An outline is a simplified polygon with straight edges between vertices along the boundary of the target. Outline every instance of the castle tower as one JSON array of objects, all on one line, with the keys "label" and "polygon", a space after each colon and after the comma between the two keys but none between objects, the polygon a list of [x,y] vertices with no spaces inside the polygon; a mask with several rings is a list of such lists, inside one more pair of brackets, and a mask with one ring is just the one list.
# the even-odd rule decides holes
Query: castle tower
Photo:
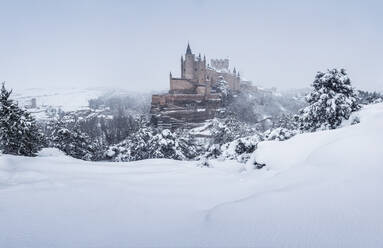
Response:
[{"label": "castle tower", "polygon": [[193,54],[192,53],[189,43],[188,44],[185,55],[185,59],[183,69],[183,78],[193,80],[194,78],[194,69],[195,55]]}]

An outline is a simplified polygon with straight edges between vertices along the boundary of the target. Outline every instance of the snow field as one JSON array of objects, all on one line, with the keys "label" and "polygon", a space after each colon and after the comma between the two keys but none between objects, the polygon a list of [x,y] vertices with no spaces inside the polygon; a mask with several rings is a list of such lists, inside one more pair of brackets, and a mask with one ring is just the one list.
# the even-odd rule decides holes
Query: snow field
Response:
[{"label": "snow field", "polygon": [[[139,246],[172,247],[264,247],[383,247],[383,201],[381,192],[383,188],[383,131],[383,104],[374,104],[366,107],[357,113],[362,123],[334,130],[298,135],[286,141],[267,141],[259,144],[250,161],[245,165],[232,161],[212,161],[214,168],[201,168],[194,162],[160,159],[123,163],[101,162],[86,162],[68,157],[53,149],[45,149],[38,157],[32,158],[2,155],[0,159],[0,247],[135,247]],[[254,170],[251,163],[254,159],[267,165],[262,169]]]}]

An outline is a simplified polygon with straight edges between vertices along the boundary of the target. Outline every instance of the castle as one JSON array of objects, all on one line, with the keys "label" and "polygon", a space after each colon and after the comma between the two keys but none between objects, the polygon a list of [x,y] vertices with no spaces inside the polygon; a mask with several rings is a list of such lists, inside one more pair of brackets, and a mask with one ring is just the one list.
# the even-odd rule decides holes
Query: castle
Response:
[{"label": "castle", "polygon": [[229,59],[212,59],[210,65],[207,65],[205,55],[202,60],[200,53],[198,57],[193,53],[188,43],[184,59],[181,55],[181,78],[173,77],[171,73],[169,77],[170,89],[167,94],[157,95],[152,96],[151,112],[153,125],[172,128],[182,125],[201,122],[216,116],[222,106],[222,95],[214,90],[214,84],[219,80],[224,80],[227,84],[228,88],[233,91],[240,91],[240,76],[236,69],[231,72],[229,68]]},{"label": "castle", "polygon": [[200,53],[197,58],[192,52],[189,44],[188,44],[185,55],[185,59],[181,55],[181,77],[179,78],[172,77],[170,72],[170,94],[210,94],[211,86],[217,81],[218,77],[222,76],[232,90],[239,90],[240,82],[240,77],[234,67],[233,73],[230,73],[229,68],[229,60],[227,59],[222,60],[216,59],[217,60],[211,59],[211,66],[207,66],[206,61],[206,56],[202,60]]}]

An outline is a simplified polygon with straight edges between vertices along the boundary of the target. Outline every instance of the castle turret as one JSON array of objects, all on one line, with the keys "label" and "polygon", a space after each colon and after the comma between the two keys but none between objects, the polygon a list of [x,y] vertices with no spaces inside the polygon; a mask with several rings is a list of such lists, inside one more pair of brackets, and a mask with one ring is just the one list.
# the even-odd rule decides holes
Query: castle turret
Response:
[{"label": "castle turret", "polygon": [[185,59],[183,69],[183,73],[184,78],[192,80],[194,79],[194,75],[195,65],[194,66],[195,60],[195,55],[193,54],[192,53],[189,43],[188,43],[185,55]]},{"label": "castle turret", "polygon": [[192,54],[192,53],[189,43],[188,43],[186,51],[186,54]]}]

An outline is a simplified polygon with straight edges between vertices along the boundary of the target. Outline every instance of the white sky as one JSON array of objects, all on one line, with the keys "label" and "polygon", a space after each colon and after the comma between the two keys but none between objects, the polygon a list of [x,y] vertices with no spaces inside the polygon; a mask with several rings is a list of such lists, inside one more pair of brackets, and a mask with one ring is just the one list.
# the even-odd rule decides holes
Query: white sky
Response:
[{"label": "white sky", "polygon": [[244,77],[266,87],[291,88],[307,87],[312,81],[316,72],[331,67],[346,67],[354,84],[357,88],[383,90],[383,15],[383,4],[379,1],[177,1],[90,1],[78,0],[56,1],[0,1],[0,81],[7,81],[8,86],[14,88],[47,87],[86,87],[99,86],[124,88],[136,91],[167,90],[169,70],[177,77],[180,73],[180,56],[184,54],[188,40],[194,53],[206,54],[207,58],[231,58],[231,67],[235,66]]}]

